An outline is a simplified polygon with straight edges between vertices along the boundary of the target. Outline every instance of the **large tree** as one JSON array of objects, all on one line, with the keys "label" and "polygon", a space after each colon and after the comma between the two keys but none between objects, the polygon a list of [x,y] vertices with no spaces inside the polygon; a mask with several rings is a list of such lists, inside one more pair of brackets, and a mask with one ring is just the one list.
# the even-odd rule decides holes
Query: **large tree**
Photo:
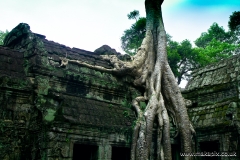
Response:
[{"label": "large tree", "polygon": [[[153,132],[153,125],[155,120],[158,122],[157,127],[158,132],[157,136],[157,159],[166,160],[172,159],[171,151],[170,128],[169,116],[173,117],[178,127],[181,143],[182,152],[190,153],[192,150],[191,138],[193,133],[195,132],[190,122],[182,95],[167,60],[167,48],[166,33],[164,27],[162,16],[161,7],[163,0],[145,0],[146,16],[147,21],[146,26],[146,35],[139,48],[136,55],[132,56],[132,61],[128,62],[122,61],[113,55],[106,55],[102,57],[110,62],[114,65],[114,69],[109,69],[99,66],[94,66],[78,60],[73,60],[62,58],[62,65],[66,65],[69,63],[77,63],[83,66],[99,70],[105,72],[109,72],[114,74],[123,75],[129,74],[130,76],[134,76],[135,79],[133,83],[137,86],[142,86],[145,90],[143,95],[135,98],[132,103],[138,116],[133,132],[131,154],[131,160],[148,160],[150,156],[150,152]],[[139,104],[143,101],[147,101],[147,107],[142,111]],[[183,157],[186,159],[191,159],[191,157]]]},{"label": "large tree", "polygon": [[[188,40],[184,40],[180,43],[173,41],[171,36],[167,33],[167,46],[168,60],[170,67],[172,70],[177,80],[178,84],[180,84],[183,79],[187,80],[191,77],[189,73],[198,66],[199,66],[197,62],[196,62],[198,55],[197,57],[198,52],[192,48],[191,42]],[[137,52],[137,50],[140,46],[142,41],[145,36],[146,30],[146,18],[144,17],[137,18],[139,17],[139,12],[135,10],[129,13],[127,18],[131,19],[135,19],[136,21],[130,28],[130,29],[125,30],[121,38],[122,49],[128,54],[131,55],[135,55]]]}]

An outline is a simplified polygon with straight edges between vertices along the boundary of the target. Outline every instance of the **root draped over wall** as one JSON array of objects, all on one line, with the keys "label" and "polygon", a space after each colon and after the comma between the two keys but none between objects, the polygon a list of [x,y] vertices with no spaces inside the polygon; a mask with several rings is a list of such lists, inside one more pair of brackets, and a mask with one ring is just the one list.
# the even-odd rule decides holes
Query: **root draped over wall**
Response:
[{"label": "root draped over wall", "polygon": [[[95,66],[82,61],[69,59],[65,58],[61,58],[62,61],[61,66],[69,65],[67,63],[76,63],[83,66],[104,72],[108,72],[120,75],[131,75],[135,79],[133,83],[137,86],[142,86],[145,90],[144,95],[137,97],[133,100],[132,104],[138,116],[134,129],[132,146],[131,151],[131,160],[145,160],[149,159],[152,140],[153,128],[153,123],[156,118],[158,122],[158,130],[157,159],[162,159],[170,160],[172,159],[170,137],[170,127],[169,116],[173,117],[178,127],[178,131],[180,136],[182,152],[189,153],[192,151],[191,138],[195,132],[189,120],[185,103],[173,74],[168,63],[166,45],[166,33],[164,27],[162,16],[161,7],[163,0],[145,0],[145,5],[147,18],[146,35],[140,47],[135,55],[131,57],[133,61],[127,62],[119,60],[116,55],[103,55],[102,58],[110,62],[115,67],[112,69],[108,69],[101,66]],[[145,109],[141,111],[140,103],[144,101],[148,101],[147,105]],[[191,159],[191,157],[183,157],[186,159]]]}]

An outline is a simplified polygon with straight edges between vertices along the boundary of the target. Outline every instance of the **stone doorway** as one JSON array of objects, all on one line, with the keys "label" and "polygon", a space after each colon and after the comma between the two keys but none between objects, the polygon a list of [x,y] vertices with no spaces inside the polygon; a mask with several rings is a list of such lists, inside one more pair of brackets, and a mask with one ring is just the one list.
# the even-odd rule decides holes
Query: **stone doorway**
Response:
[{"label": "stone doorway", "polygon": [[112,160],[130,160],[130,148],[122,147],[112,147]]},{"label": "stone doorway", "polygon": [[78,144],[74,144],[73,153],[73,160],[97,160],[98,158],[98,146],[94,145]]},{"label": "stone doorway", "polygon": [[172,160],[181,160],[180,153],[180,145],[176,144],[172,144],[171,146],[172,152]]},{"label": "stone doorway", "polygon": [[[219,142],[217,141],[209,141],[205,142],[201,142],[200,144],[200,148],[201,152],[205,153],[206,152],[213,153],[211,152],[215,153],[213,152],[219,152]],[[212,156],[204,156],[203,155],[202,160],[220,160],[220,157],[216,156],[210,157]]]}]

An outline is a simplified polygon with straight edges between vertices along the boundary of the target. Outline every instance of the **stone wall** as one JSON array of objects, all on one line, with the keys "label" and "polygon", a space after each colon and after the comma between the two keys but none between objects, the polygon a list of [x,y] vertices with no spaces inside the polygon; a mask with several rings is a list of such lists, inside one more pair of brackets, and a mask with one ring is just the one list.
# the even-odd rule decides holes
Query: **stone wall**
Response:
[{"label": "stone wall", "polygon": [[235,56],[231,58],[220,62],[197,70],[192,73],[192,78],[183,92],[183,96],[188,100],[188,111],[190,119],[194,126],[196,130],[197,134],[196,141],[197,139],[197,151],[204,151],[204,146],[210,145],[215,145],[219,152],[226,152],[230,153],[235,152],[237,155],[237,157],[221,157],[221,159],[239,159],[240,155],[240,149],[239,138],[240,130],[239,125],[240,115],[239,84],[240,78],[239,74],[240,66],[240,56]]},{"label": "stone wall", "polygon": [[[15,50],[11,50],[5,47],[0,47],[0,109],[0,159],[17,159],[20,155],[21,151],[24,156],[27,154],[25,149],[29,149],[27,137],[29,136],[29,131],[25,128],[31,128],[31,126],[35,122],[31,121],[35,114],[31,114],[31,111],[33,111],[32,91],[30,85],[30,80],[25,76],[25,72],[24,67],[25,63],[23,53]],[[11,152],[11,155],[7,154]]]},{"label": "stone wall", "polygon": [[[99,52],[109,55],[108,51],[91,52],[75,48],[70,48],[52,41],[47,40],[45,36],[31,32],[30,27],[26,24],[20,24],[5,38],[4,45],[0,47],[0,159],[9,160],[28,160],[32,159],[61,160],[77,159],[79,154],[84,157],[90,155],[92,159],[109,160],[121,155],[123,159],[129,159],[132,131],[136,116],[131,107],[131,101],[138,95],[142,95],[142,89],[133,87],[131,77],[121,77],[87,68],[71,62],[65,67],[61,65],[60,57],[82,61],[107,68],[112,68],[109,62],[102,59]],[[221,159],[240,159],[240,143],[239,139],[240,129],[240,104],[239,98],[240,78],[239,74],[240,68],[240,56],[235,56],[229,59],[197,70],[192,73],[193,77],[183,92],[188,108],[189,117],[196,131],[195,152],[210,152],[214,151],[221,152],[236,153],[238,157],[221,157]],[[171,139],[174,159],[179,159],[180,146],[179,137],[172,138],[177,134],[176,126],[170,117],[171,125]],[[105,46],[109,52],[113,52],[123,59],[129,58],[121,55]],[[154,157],[156,151],[153,143],[150,157]],[[157,130],[154,130],[153,140],[156,144]],[[141,107],[145,107],[146,103],[142,103]]]},{"label": "stone wall", "polygon": [[30,27],[26,24],[20,24],[11,31],[4,41],[4,46],[0,46],[0,92],[1,96],[0,105],[0,159],[10,160],[21,159],[45,159],[51,160],[60,159],[69,160],[74,158],[74,147],[81,147],[80,144],[86,147],[97,146],[98,150],[95,156],[96,159],[103,160],[111,159],[112,155],[112,150],[130,150],[132,127],[136,118],[134,112],[131,107],[132,98],[141,94],[141,91],[132,86],[130,77],[118,77],[111,74],[89,69],[76,64],[68,64],[67,67],[61,67],[59,57],[66,57],[70,59],[76,59],[93,64],[111,68],[108,62],[101,59],[101,57],[97,54],[79,49],[71,48],[65,46],[45,39],[45,36],[37,34],[31,32]]}]

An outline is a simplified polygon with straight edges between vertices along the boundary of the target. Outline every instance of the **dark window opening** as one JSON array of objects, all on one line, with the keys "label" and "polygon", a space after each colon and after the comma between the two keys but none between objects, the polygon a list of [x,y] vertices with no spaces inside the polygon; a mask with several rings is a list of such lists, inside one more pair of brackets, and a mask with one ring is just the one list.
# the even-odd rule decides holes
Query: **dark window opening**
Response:
[{"label": "dark window opening", "polygon": [[198,102],[193,102],[192,105],[192,107],[198,107]]},{"label": "dark window opening", "polygon": [[232,113],[228,113],[227,115],[226,113],[226,118],[229,120],[233,120],[233,114]]},{"label": "dark window opening", "polygon": [[[206,152],[213,153],[211,152],[215,153],[213,152],[219,152],[219,142],[217,141],[211,141],[207,142],[201,142],[200,144],[200,148],[201,152],[205,153]],[[217,156],[211,156],[213,157],[209,156],[202,156],[202,160],[218,160],[221,158]]]},{"label": "dark window opening", "polygon": [[172,153],[172,160],[180,160],[181,159],[180,154],[180,145],[178,144],[173,144],[171,145]]},{"label": "dark window opening", "polygon": [[130,148],[122,147],[112,147],[112,160],[130,160]]},{"label": "dark window opening", "polygon": [[97,160],[98,156],[98,146],[92,145],[76,144],[74,144],[73,153],[73,160]]}]

